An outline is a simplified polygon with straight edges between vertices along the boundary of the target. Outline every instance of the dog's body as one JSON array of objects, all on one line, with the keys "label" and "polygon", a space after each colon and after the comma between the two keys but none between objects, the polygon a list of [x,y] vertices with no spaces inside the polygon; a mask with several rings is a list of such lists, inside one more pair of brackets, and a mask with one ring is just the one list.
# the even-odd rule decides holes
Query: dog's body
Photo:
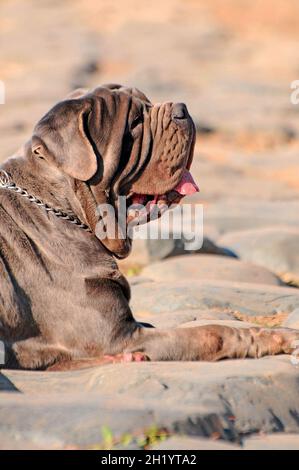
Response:
[{"label": "dog's body", "polygon": [[[3,164],[2,168],[14,183],[40,199],[50,207],[73,213],[90,228],[90,232],[85,231],[6,188],[0,188],[0,339],[5,343],[6,361],[5,367],[44,368],[57,364],[69,368],[84,363],[88,365],[105,362],[105,356],[113,356],[119,360],[148,358],[152,360],[215,360],[227,357],[253,357],[292,351],[292,341],[299,338],[299,332],[290,330],[238,329],[213,325],[193,328],[161,331],[145,328],[134,320],[129,306],[130,290],[127,282],[119,271],[113,256],[124,257],[130,252],[129,238],[105,238],[99,241],[95,234],[98,220],[97,205],[109,202],[118,210],[117,195],[133,198],[136,194],[146,199],[159,195],[155,200],[169,204],[176,198],[180,200],[180,188],[191,164],[194,140],[194,125],[184,106],[168,103],[154,107],[141,92],[108,85],[59,103],[37,125],[32,138],[22,155],[13,157]],[[188,180],[189,186],[194,187],[194,181]]]},{"label": "dog's body", "polygon": [[[54,356],[65,359],[78,355],[89,356],[102,356],[104,352],[114,354],[113,344],[109,344],[109,338],[119,335],[119,350],[121,346],[120,336],[132,333],[136,328],[128,307],[129,289],[127,282],[120,273],[112,256],[93,235],[59,218],[16,194],[4,189],[0,189],[0,216],[1,220],[0,239],[0,271],[1,275],[0,292],[0,338],[8,344],[14,343],[13,349],[8,348],[8,365],[13,366],[20,361],[22,367],[37,368],[52,363]],[[123,317],[127,318],[128,331],[117,331]],[[27,357],[27,343],[29,348]]]}]

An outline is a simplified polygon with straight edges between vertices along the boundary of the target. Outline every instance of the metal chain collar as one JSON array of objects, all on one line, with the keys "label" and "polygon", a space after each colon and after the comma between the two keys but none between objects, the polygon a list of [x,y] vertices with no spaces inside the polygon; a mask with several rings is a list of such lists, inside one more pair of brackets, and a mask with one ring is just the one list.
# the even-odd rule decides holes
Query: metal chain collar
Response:
[{"label": "metal chain collar", "polygon": [[71,212],[66,213],[60,210],[51,207],[47,204],[42,202],[41,200],[34,196],[29,194],[26,189],[24,189],[16,185],[11,179],[7,172],[3,170],[0,170],[0,188],[4,188],[15,192],[26,198],[31,202],[36,204],[41,207],[43,207],[47,212],[51,212],[57,217],[66,220],[80,228],[88,232],[91,232],[90,228],[85,224],[83,223]]}]

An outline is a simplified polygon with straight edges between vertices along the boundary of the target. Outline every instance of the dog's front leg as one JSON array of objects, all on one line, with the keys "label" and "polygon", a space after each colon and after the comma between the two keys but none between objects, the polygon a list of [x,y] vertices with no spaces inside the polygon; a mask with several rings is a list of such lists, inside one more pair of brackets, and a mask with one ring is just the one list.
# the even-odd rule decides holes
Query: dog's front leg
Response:
[{"label": "dog's front leg", "polygon": [[139,351],[147,355],[150,360],[158,361],[163,360],[188,360],[192,361],[196,360],[215,361],[227,358],[243,358],[248,357],[253,358],[284,353],[292,353],[296,347],[296,343],[299,339],[299,331],[285,328],[277,329],[257,328],[259,327],[247,328],[234,328],[226,326],[216,325],[208,325],[191,328],[180,328],[172,330],[156,330],[140,329],[135,332],[131,344],[127,350],[131,352]]}]

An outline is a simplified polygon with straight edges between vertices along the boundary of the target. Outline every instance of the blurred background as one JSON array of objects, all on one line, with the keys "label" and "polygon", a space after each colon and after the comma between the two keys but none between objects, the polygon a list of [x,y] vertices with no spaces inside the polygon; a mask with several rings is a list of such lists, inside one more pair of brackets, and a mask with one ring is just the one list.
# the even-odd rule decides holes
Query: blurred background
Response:
[{"label": "blurred background", "polygon": [[[0,106],[0,161],[12,154],[30,135],[35,122],[56,102],[76,87],[90,87],[109,82],[116,82],[138,87],[154,102],[164,100],[185,101],[194,119],[198,134],[193,171],[202,192],[191,201],[204,203],[206,208],[205,231],[215,239],[227,229],[244,229],[252,226],[272,224],[280,214],[284,223],[293,224],[292,217],[298,219],[297,207],[289,205],[299,198],[299,160],[298,155],[299,105],[291,104],[291,82],[299,78],[299,9],[297,0],[154,0],[150,2],[143,0],[40,0],[0,0],[0,78],[6,85],[6,103]],[[224,212],[231,214],[227,222],[219,221]]]}]

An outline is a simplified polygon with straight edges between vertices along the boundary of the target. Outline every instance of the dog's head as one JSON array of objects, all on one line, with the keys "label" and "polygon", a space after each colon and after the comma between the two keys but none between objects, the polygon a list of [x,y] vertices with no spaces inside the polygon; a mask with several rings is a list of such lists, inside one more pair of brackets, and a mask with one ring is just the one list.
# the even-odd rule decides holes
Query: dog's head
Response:
[{"label": "dog's head", "polygon": [[[86,93],[82,92],[57,104],[39,121],[34,130],[30,150],[32,158],[43,159],[43,164],[58,168],[69,180],[80,203],[88,225],[97,234],[96,228],[99,221],[98,205],[111,204],[115,210],[114,215],[116,222],[120,219],[119,196],[125,196],[128,207],[134,205],[127,213],[127,223],[141,223],[153,218],[153,212],[159,215],[165,207],[198,189],[189,172],[192,160],[195,135],[194,124],[184,104],[167,102],[153,105],[144,94],[137,90],[116,85],[107,85]],[[108,236],[100,238],[105,247],[118,257],[125,257],[130,249],[130,238],[121,236],[112,237]]]}]

